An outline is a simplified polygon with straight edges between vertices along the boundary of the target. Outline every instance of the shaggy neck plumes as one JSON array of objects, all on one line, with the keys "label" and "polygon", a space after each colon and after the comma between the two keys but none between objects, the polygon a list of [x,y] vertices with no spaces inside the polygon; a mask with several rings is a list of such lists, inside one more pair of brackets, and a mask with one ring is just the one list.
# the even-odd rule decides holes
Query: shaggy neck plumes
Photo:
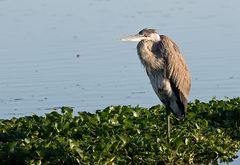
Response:
[{"label": "shaggy neck plumes", "polygon": [[162,69],[163,63],[162,59],[158,57],[162,56],[156,52],[158,52],[158,42],[156,42],[149,40],[142,40],[144,41],[140,41],[137,46],[138,54],[141,62],[145,67],[148,71],[148,68],[155,69]]}]

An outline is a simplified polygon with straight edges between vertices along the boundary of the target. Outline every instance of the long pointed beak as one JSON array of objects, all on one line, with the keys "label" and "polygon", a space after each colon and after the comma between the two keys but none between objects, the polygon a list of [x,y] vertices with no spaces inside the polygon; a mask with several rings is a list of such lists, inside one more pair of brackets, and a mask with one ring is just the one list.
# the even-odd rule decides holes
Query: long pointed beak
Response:
[{"label": "long pointed beak", "polygon": [[132,35],[122,38],[121,37],[121,41],[126,41],[124,42],[129,41],[140,41],[146,38],[146,37],[142,35],[136,34],[137,35]]}]

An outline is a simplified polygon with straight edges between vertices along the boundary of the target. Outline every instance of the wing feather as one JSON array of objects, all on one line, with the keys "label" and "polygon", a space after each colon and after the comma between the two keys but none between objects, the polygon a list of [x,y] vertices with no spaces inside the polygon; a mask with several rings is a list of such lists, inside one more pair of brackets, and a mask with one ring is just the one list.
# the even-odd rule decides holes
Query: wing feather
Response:
[{"label": "wing feather", "polygon": [[170,81],[172,87],[175,94],[180,100],[184,107],[184,111],[186,112],[187,101],[188,99],[189,93],[191,86],[191,77],[188,68],[182,55],[180,52],[179,48],[177,46],[171,39],[166,36],[162,35],[160,35],[161,40],[159,45],[166,62],[166,75],[167,77]]}]

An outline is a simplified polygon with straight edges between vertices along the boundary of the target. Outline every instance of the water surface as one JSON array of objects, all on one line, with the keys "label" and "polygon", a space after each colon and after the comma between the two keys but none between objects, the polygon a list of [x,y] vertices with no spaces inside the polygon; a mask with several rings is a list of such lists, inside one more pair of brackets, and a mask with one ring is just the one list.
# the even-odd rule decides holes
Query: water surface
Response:
[{"label": "water surface", "polygon": [[136,54],[136,43],[122,43],[118,40],[123,36],[136,33],[146,27],[156,28],[158,32],[169,36],[178,44],[186,59],[192,74],[192,87],[190,100],[198,99],[206,101],[215,96],[221,100],[224,96],[233,97],[240,95],[240,68],[239,64],[240,58],[239,54],[240,38],[240,24],[236,17],[240,14],[239,6],[240,2],[236,0],[229,1],[217,0],[210,1],[204,0],[200,1],[188,0],[184,1],[174,0],[169,2],[156,0],[148,1],[127,0],[119,1],[107,0],[73,1],[43,0],[34,1],[28,0],[17,1],[9,0],[0,0],[0,18],[1,22],[0,35],[0,118],[6,118],[35,114],[41,115],[61,106],[72,106],[77,111],[86,111],[93,112],[97,109],[102,109],[110,105],[138,105],[148,107],[160,103],[153,91],[143,67],[142,67]]}]

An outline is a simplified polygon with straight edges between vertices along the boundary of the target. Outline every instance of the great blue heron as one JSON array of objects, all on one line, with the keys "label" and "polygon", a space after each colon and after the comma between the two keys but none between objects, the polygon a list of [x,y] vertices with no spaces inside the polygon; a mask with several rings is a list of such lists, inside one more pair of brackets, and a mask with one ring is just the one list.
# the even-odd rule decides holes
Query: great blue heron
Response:
[{"label": "great blue heron", "polygon": [[184,118],[187,111],[188,98],[191,85],[191,79],[190,74],[188,68],[180,51],[176,44],[168,37],[164,35],[160,35],[153,29],[142,29],[138,34],[126,37],[121,39],[121,41],[140,41],[137,46],[137,51],[141,62],[144,66],[153,88],[156,94],[164,105],[166,106],[167,133],[168,139],[170,136],[170,116],[171,112],[178,118]]}]

